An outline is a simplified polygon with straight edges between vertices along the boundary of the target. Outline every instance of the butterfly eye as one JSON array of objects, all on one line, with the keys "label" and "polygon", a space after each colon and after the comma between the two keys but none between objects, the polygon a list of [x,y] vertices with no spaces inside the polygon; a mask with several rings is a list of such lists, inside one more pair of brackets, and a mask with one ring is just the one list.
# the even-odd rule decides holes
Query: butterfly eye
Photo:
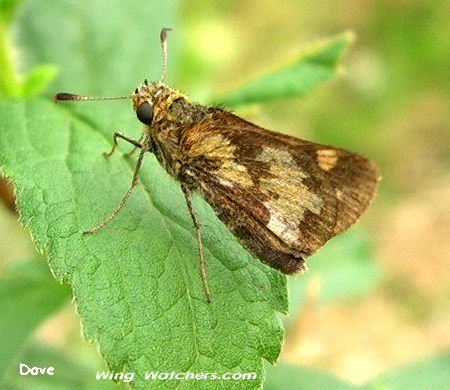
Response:
[{"label": "butterfly eye", "polygon": [[150,103],[146,102],[144,102],[136,109],[136,113],[138,120],[147,125],[149,125],[152,123],[153,115],[153,107]]}]

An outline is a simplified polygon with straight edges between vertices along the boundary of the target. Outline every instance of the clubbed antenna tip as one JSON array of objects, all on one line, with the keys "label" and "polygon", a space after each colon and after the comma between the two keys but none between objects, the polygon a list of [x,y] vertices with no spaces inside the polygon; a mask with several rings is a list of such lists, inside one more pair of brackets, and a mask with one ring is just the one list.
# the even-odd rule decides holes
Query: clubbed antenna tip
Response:
[{"label": "clubbed antenna tip", "polygon": [[168,31],[172,31],[172,29],[170,28],[162,28],[160,35],[160,39],[163,52],[163,70],[161,80],[162,83],[166,82],[165,81],[167,70],[168,57],[167,52],[167,36]]}]

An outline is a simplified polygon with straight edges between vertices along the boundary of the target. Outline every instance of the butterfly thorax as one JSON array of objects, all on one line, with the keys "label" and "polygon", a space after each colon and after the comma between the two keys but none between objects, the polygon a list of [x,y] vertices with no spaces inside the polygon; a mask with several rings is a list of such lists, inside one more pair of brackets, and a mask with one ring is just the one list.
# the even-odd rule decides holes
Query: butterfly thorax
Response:
[{"label": "butterfly thorax", "polygon": [[211,109],[193,102],[183,94],[177,90],[171,88],[160,82],[155,82],[136,89],[133,99],[133,107],[136,111],[143,103],[148,102],[153,108],[153,119],[151,124],[145,126],[145,134],[151,143],[150,148],[160,163],[171,176],[177,177],[184,158],[179,149],[182,136],[184,130],[191,127],[205,119],[211,111]]}]

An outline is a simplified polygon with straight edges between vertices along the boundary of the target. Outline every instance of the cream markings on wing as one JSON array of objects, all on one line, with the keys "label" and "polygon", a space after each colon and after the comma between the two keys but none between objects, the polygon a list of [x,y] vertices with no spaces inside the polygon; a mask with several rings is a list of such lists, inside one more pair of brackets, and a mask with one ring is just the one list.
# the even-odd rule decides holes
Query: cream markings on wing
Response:
[{"label": "cream markings on wing", "polygon": [[192,145],[186,152],[190,158],[203,157],[213,159],[229,159],[234,157],[234,153],[236,146],[232,145],[228,139],[219,134],[215,134],[217,135],[209,136],[204,139],[195,141]]},{"label": "cream markings on wing", "polygon": [[234,187],[232,182],[231,182],[220,177],[219,176],[218,180],[220,184],[224,186],[229,188],[233,188]]},{"label": "cream markings on wing", "polygon": [[320,168],[326,171],[328,171],[332,169],[337,165],[338,157],[335,150],[331,149],[321,149],[316,152],[317,154],[317,158],[318,164]]},{"label": "cream markings on wing", "polygon": [[203,155],[210,158],[223,160],[223,162],[219,169],[215,173],[219,182],[226,187],[233,187],[233,183],[237,183],[243,187],[251,187],[255,185],[245,166],[238,163],[236,159],[234,159],[235,155],[236,146],[231,143],[228,139],[220,135],[216,135],[209,138],[207,143],[211,147],[203,153]]},{"label": "cream markings on wing", "polygon": [[296,164],[291,154],[287,151],[266,147],[262,151],[257,160],[270,163],[270,172],[273,178],[260,178],[260,188],[266,196],[267,201],[264,204],[270,212],[270,218],[267,227],[287,244],[296,244],[301,238],[301,234],[299,226],[304,217],[305,210],[307,210],[315,214],[319,214],[323,205],[322,199],[311,191],[302,181],[309,176],[298,167],[295,170]]},{"label": "cream markings on wing", "polygon": [[230,142],[230,140],[219,134],[206,137],[202,142],[195,142],[191,148],[187,152],[190,158],[200,157],[223,162],[214,173],[214,175],[219,183],[226,187],[231,188],[236,184],[242,187],[251,187],[255,185],[245,166],[237,162],[235,155],[236,146]]},{"label": "cream markings on wing", "polygon": [[219,170],[215,172],[219,180],[222,184],[232,188],[233,184],[231,183],[236,183],[240,186],[246,188],[254,186],[254,183],[252,179],[245,166],[238,163],[234,160],[224,160],[224,161]]}]

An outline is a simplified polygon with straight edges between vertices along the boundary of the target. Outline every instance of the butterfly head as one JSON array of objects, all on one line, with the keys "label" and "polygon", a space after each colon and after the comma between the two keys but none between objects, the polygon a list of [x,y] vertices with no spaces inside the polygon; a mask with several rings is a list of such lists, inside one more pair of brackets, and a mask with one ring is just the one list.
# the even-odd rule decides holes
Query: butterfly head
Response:
[{"label": "butterfly head", "polygon": [[154,113],[154,108],[157,102],[157,98],[161,95],[165,88],[166,88],[164,84],[160,83],[149,83],[145,79],[143,84],[134,90],[134,94],[132,95],[133,107],[140,122],[146,125],[151,125],[153,121]]}]

